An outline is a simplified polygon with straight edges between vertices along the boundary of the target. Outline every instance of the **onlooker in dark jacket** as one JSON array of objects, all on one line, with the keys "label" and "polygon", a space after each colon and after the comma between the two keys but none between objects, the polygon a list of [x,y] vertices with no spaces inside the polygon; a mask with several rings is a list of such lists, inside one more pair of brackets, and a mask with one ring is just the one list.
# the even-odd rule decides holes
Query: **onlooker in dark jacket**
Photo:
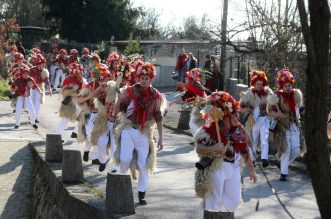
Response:
[{"label": "onlooker in dark jacket", "polygon": [[194,57],[192,53],[189,53],[187,63],[187,71],[189,71],[195,68],[196,68],[197,59]]}]

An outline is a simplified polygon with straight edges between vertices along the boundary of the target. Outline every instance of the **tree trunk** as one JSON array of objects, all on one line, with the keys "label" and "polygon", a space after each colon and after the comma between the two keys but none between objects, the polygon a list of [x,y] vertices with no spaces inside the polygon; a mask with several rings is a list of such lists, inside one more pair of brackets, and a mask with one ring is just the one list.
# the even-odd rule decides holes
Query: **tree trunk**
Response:
[{"label": "tree trunk", "polygon": [[306,107],[305,124],[310,124],[305,127],[305,137],[307,144],[307,164],[310,172],[317,201],[322,218],[331,218],[331,210],[330,206],[331,200],[331,168],[328,148],[327,129],[327,106],[326,102],[327,90],[328,53],[329,45],[329,23],[330,13],[327,0],[309,0],[310,26],[308,26],[307,15],[304,4],[304,0],[297,0],[305,43],[307,48],[307,55],[308,67],[306,73],[307,77],[306,94]]}]

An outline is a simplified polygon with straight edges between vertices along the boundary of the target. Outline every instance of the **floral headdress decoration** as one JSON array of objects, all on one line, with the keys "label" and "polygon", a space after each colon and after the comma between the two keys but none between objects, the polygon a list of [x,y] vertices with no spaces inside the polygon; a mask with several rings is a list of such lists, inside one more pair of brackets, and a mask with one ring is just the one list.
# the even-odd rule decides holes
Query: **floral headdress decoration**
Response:
[{"label": "floral headdress decoration", "polygon": [[265,72],[263,71],[254,70],[250,75],[250,85],[253,86],[255,85],[257,81],[261,81],[263,82],[263,86],[267,86],[268,84],[268,80]]},{"label": "floral headdress decoration", "polygon": [[294,77],[290,71],[291,70],[285,69],[283,69],[279,71],[278,70],[277,75],[276,84],[279,89],[282,89],[285,84],[288,83],[292,84],[292,86],[294,85],[295,81]]},{"label": "floral headdress decoration", "polygon": [[34,65],[38,65],[46,63],[46,59],[44,57],[41,53],[37,53],[33,55],[32,58]]},{"label": "floral headdress decoration", "polygon": [[193,79],[194,81],[198,81],[202,78],[205,78],[210,77],[210,72],[204,70],[199,68],[193,68],[195,69],[191,69],[191,70],[186,72],[185,75],[188,79]]},{"label": "floral headdress decoration", "polygon": [[128,61],[124,59],[121,59],[117,65],[117,68],[115,72],[115,76],[116,80],[120,73],[122,75],[122,79],[126,80],[130,80],[131,79],[131,75],[133,70],[130,65]]},{"label": "floral headdress decoration", "polygon": [[94,68],[92,72],[91,71],[91,76],[97,81],[103,81],[107,79],[111,79],[111,75],[107,66],[103,64],[99,63],[94,67]]},{"label": "floral headdress decoration", "polygon": [[148,76],[152,79],[156,77],[156,71],[154,65],[148,62],[146,62],[142,64],[137,68],[137,77],[140,78],[142,76]]},{"label": "floral headdress decoration", "polygon": [[36,48],[32,48],[31,51],[34,53],[32,54],[37,54],[41,53],[41,50],[40,49],[35,47]]},{"label": "floral headdress decoration", "polygon": [[70,75],[77,77],[78,76],[82,75],[84,70],[84,66],[76,62],[72,63],[71,63],[68,68],[69,74]]},{"label": "floral headdress decoration", "polygon": [[78,51],[75,49],[71,49],[70,51],[70,55],[78,55]]},{"label": "floral headdress decoration", "polygon": [[115,52],[111,52],[113,53],[110,53],[107,59],[107,63],[110,68],[116,68],[116,65],[120,62],[121,58],[120,55]]},{"label": "floral headdress decoration", "polygon": [[224,112],[226,114],[234,114],[238,112],[239,112],[239,102],[234,99],[229,93],[222,91],[217,91],[219,92],[214,92],[210,95],[209,99],[211,104],[212,105],[216,107],[221,108]]},{"label": "floral headdress decoration", "polygon": [[14,58],[14,62],[17,62],[24,59],[24,58],[23,54],[22,54],[18,52],[16,54],[15,52]]}]

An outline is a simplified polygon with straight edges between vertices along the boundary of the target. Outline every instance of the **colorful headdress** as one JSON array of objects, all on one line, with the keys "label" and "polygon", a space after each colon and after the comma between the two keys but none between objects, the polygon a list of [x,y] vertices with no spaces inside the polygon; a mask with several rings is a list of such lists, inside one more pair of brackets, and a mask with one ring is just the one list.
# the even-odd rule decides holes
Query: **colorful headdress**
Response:
[{"label": "colorful headdress", "polygon": [[254,70],[250,75],[250,85],[253,86],[254,86],[257,81],[261,81],[263,82],[263,86],[267,86],[268,84],[268,80],[265,72],[263,71]]},{"label": "colorful headdress", "polygon": [[78,55],[78,51],[75,49],[71,49],[70,51],[70,55]]},{"label": "colorful headdress", "polygon": [[97,61],[95,62],[100,63],[101,61],[101,60],[98,54],[94,53],[93,52],[91,59],[93,61]]},{"label": "colorful headdress", "polygon": [[293,85],[291,86],[294,86],[295,80],[291,72],[287,69],[283,69],[277,72],[277,78],[276,83],[277,87],[281,89],[286,83],[289,83]]},{"label": "colorful headdress", "polygon": [[67,55],[67,53],[66,49],[62,49],[58,52],[60,53],[58,54]]},{"label": "colorful headdress", "polygon": [[35,47],[36,48],[32,48],[31,50],[34,54],[38,54],[42,52],[41,51],[39,48]]},{"label": "colorful headdress", "polygon": [[16,54],[15,52],[14,58],[14,62],[16,62],[24,59],[24,58],[23,54],[22,54],[18,52]]},{"label": "colorful headdress", "polygon": [[137,72],[137,74],[136,72],[138,78],[140,78],[142,76],[148,76],[152,79],[156,77],[156,71],[154,65],[148,62],[146,62],[144,63],[138,67]]},{"label": "colorful headdress", "polygon": [[107,66],[103,64],[99,63],[94,67],[94,68],[92,72],[91,71],[91,76],[97,81],[103,81],[107,79],[111,79],[111,75]]},{"label": "colorful headdress", "polygon": [[110,53],[107,59],[107,63],[109,67],[115,68],[117,67],[113,65],[115,64],[116,66],[120,61],[121,59],[120,55],[115,52],[111,52],[113,53]]},{"label": "colorful headdress", "polygon": [[121,59],[118,64],[117,66],[117,70],[115,72],[114,78],[115,76],[116,80],[120,73],[121,75],[122,73],[122,79],[126,80],[130,80],[131,79],[132,69],[127,60],[123,59]]},{"label": "colorful headdress", "polygon": [[44,57],[41,53],[37,53],[32,56],[33,63],[34,65],[38,65],[46,63],[46,59]]},{"label": "colorful headdress", "polygon": [[84,70],[84,66],[76,62],[72,63],[68,66],[68,68],[69,75],[75,76],[76,77],[82,75]]},{"label": "colorful headdress", "polygon": [[190,79],[194,79],[192,80],[197,81],[202,77],[202,73],[201,69],[197,68],[193,68],[195,69],[191,69],[190,71],[185,72],[185,76]]},{"label": "colorful headdress", "polygon": [[88,48],[84,47],[82,50],[82,54],[85,55],[89,54],[89,52],[90,52]]},{"label": "colorful headdress", "polygon": [[9,48],[9,51],[12,52],[18,52],[18,50],[16,46],[15,45],[11,45]]},{"label": "colorful headdress", "polygon": [[239,110],[239,102],[234,99],[229,93],[223,91],[219,91],[217,92],[213,92],[210,96],[210,102],[212,105],[222,109],[225,113],[226,111],[229,113],[233,114],[238,112]]},{"label": "colorful headdress", "polygon": [[131,65],[133,69],[137,72],[138,68],[143,65],[144,65],[144,61],[141,59],[137,59],[137,61],[136,59],[134,63],[131,64],[133,65]]}]

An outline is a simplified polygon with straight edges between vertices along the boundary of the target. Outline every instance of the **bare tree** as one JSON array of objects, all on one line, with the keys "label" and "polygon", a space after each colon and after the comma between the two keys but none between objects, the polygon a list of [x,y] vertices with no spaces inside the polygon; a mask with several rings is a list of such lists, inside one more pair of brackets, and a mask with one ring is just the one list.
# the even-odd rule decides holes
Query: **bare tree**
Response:
[{"label": "bare tree", "polygon": [[302,30],[307,50],[307,57],[308,65],[306,73],[308,82],[306,89],[306,111],[305,122],[310,125],[306,127],[305,138],[307,142],[307,163],[312,178],[312,182],[322,218],[331,218],[331,210],[330,206],[331,200],[331,168],[328,148],[327,131],[327,114],[326,107],[327,85],[328,58],[329,48],[329,28],[330,12],[327,0],[308,0],[310,16],[310,24],[309,26],[304,0],[297,0],[298,7],[302,26]]}]

